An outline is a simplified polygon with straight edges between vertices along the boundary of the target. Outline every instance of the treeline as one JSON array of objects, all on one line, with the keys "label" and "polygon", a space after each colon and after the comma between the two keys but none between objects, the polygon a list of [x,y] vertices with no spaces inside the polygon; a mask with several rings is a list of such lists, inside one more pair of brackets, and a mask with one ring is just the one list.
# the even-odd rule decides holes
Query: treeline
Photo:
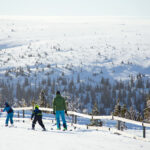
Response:
[{"label": "treeline", "polygon": [[104,115],[109,114],[114,110],[117,100],[119,99],[121,105],[125,104],[127,108],[133,107],[137,112],[143,113],[143,109],[145,108],[146,100],[147,95],[150,95],[150,80],[140,73],[136,77],[130,76],[128,81],[111,81],[107,78],[102,77],[96,82],[90,78],[86,81],[80,80],[80,74],[74,78],[73,74],[71,78],[64,75],[64,73],[59,74],[61,75],[55,77],[50,75],[45,76],[43,79],[39,79],[36,77],[31,78],[30,76],[26,76],[19,78],[17,82],[13,78],[8,76],[5,80],[0,79],[0,106],[3,106],[6,101],[17,107],[23,104],[27,106],[31,106],[33,100],[38,104],[41,91],[44,91],[46,103],[51,107],[52,105],[52,101],[54,97],[57,90],[60,90],[63,96],[66,97],[68,104],[68,108],[74,110],[81,112],[87,113],[91,113],[92,110],[95,104],[97,105],[99,113]]}]

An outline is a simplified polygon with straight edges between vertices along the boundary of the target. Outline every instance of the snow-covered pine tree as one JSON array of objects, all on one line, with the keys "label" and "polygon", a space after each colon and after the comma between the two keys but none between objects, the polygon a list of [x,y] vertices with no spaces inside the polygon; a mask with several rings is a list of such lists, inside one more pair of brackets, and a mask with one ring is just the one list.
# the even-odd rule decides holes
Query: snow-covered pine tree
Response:
[{"label": "snow-covered pine tree", "polygon": [[127,110],[125,114],[125,118],[127,119],[131,119],[129,111]]},{"label": "snow-covered pine tree", "polygon": [[143,118],[140,112],[138,112],[137,115],[136,121],[138,121],[142,122],[143,120]]},{"label": "snow-covered pine tree", "polygon": [[44,90],[41,90],[39,97],[39,103],[40,107],[46,107],[47,105],[45,94]]},{"label": "snow-covered pine tree", "polygon": [[130,115],[130,119],[132,120],[136,120],[136,112],[133,107],[134,106],[131,106],[129,111]]},{"label": "snow-covered pine tree", "polygon": [[121,115],[121,111],[120,100],[118,98],[117,103],[115,106],[113,114],[115,116],[120,116]]},{"label": "snow-covered pine tree", "polygon": [[82,112],[80,111],[81,103],[79,102],[80,100],[80,99],[74,96],[73,96],[70,101],[66,101],[67,107],[68,105],[68,109],[70,109],[71,111]]},{"label": "snow-covered pine tree", "polygon": [[20,99],[22,100],[16,101],[18,102],[14,105],[16,106],[19,107],[17,106],[22,107],[26,107],[27,106],[26,102],[24,98]]},{"label": "snow-covered pine tree", "polygon": [[25,99],[22,98],[21,101],[21,107],[26,107],[27,105]]},{"label": "snow-covered pine tree", "polygon": [[146,108],[144,110],[144,121],[150,123],[150,96],[147,96],[146,103]]},{"label": "snow-covered pine tree", "polygon": [[[126,113],[127,111],[126,104],[125,104],[121,107],[118,103],[118,107],[120,107],[121,108],[119,116],[125,118]],[[120,122],[120,128],[123,132],[124,129],[127,129],[125,122]],[[118,125],[119,121],[118,123],[117,121],[117,127]]]},{"label": "snow-covered pine tree", "polygon": [[[121,108],[120,101],[118,98],[117,103],[115,106],[113,114],[114,116],[125,117],[126,111],[127,113],[126,105],[124,104]],[[116,127],[121,129],[122,130],[126,129],[127,128],[125,124],[125,122],[119,121],[118,121],[116,125]]]},{"label": "snow-covered pine tree", "polygon": [[93,116],[95,116],[99,115],[98,106],[96,102],[95,102],[93,106],[92,113]]},{"label": "snow-covered pine tree", "polygon": [[121,117],[125,118],[126,110],[127,112],[126,104],[124,104],[121,108]]},{"label": "snow-covered pine tree", "polygon": [[[98,106],[96,102],[95,102],[93,106],[92,112],[92,116],[96,116],[100,114],[98,110]],[[102,121],[100,120],[94,120],[93,118],[89,121],[91,121],[90,125],[95,126],[102,126]]]}]

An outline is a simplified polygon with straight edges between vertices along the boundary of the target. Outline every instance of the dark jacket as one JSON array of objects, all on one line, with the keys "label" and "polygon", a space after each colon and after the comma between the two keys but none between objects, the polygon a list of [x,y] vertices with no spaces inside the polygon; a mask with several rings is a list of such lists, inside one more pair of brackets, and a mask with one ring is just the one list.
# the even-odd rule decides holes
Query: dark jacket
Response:
[{"label": "dark jacket", "polygon": [[66,111],[67,110],[65,100],[60,94],[57,94],[53,101],[53,111],[55,112],[56,111],[65,110]]},{"label": "dark jacket", "polygon": [[6,111],[9,115],[9,113],[13,113],[13,109],[10,107],[8,103],[5,103],[5,109],[4,107],[3,112]]},{"label": "dark jacket", "polygon": [[31,119],[34,117],[42,117],[42,111],[37,108],[34,108],[36,109],[32,112]]}]

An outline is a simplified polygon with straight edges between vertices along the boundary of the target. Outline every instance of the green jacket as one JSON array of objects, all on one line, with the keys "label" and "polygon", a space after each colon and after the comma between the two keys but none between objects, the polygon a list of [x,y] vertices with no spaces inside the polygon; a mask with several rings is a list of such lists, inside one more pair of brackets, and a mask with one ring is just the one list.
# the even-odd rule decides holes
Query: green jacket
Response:
[{"label": "green jacket", "polygon": [[56,96],[53,101],[53,111],[67,110],[66,107],[65,99],[60,95],[56,95]]}]

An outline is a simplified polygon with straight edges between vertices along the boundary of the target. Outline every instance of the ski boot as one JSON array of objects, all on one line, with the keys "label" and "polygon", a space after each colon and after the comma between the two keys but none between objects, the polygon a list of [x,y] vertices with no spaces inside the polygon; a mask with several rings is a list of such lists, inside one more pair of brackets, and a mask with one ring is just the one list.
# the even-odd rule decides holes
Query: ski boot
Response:
[{"label": "ski boot", "polygon": [[46,131],[46,128],[43,128],[43,131]]},{"label": "ski boot", "polygon": [[64,128],[63,131],[66,131],[67,129],[68,128]]}]

